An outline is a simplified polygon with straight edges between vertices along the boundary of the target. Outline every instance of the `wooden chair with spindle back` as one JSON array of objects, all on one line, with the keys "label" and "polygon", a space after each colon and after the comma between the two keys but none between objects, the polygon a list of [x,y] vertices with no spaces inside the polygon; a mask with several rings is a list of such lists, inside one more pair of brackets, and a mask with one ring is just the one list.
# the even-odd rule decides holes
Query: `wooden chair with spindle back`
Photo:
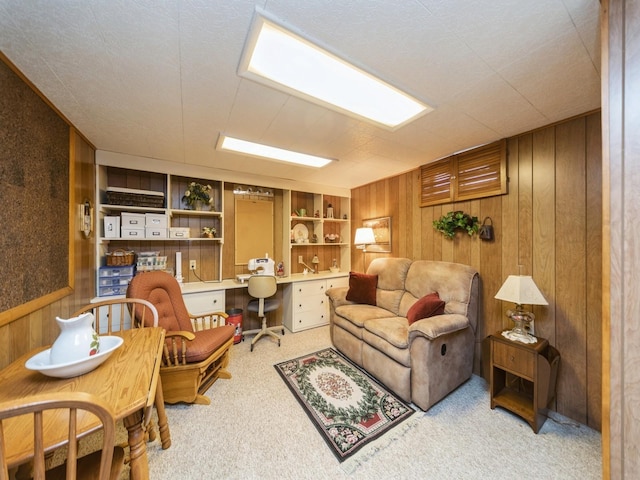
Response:
[{"label": "wooden chair with spindle back", "polygon": [[[124,464],[124,449],[115,445],[115,419],[110,406],[94,395],[83,392],[58,392],[36,395],[0,404],[0,479],[9,479],[10,449],[11,442],[20,442],[33,450],[33,478],[37,480],[52,479],[115,480],[120,477]],[[87,421],[92,424],[91,431],[98,427],[102,427],[102,438],[101,449],[85,456],[78,458],[78,440]],[[67,455],[64,463],[49,470],[45,469],[45,456],[62,445],[67,443]],[[33,437],[17,439],[11,436],[13,422],[30,422],[33,426]],[[59,416],[61,411],[68,420],[68,429],[65,442],[60,442],[61,432],[51,426],[51,420],[54,415]],[[96,420],[90,420],[91,414]]]},{"label": "wooden chair with spindle back", "polygon": [[[86,312],[92,312],[95,318],[94,329],[101,335],[111,335],[120,331],[133,328],[158,327],[158,313],[154,305],[144,299],[130,298],[116,298],[103,300],[84,306],[71,315],[74,317]],[[156,395],[155,404],[159,419],[160,435],[163,449],[170,448],[171,442],[164,406],[164,399]],[[150,441],[154,441],[156,437],[156,432],[151,421],[152,409],[148,407],[144,413],[144,424]]]}]

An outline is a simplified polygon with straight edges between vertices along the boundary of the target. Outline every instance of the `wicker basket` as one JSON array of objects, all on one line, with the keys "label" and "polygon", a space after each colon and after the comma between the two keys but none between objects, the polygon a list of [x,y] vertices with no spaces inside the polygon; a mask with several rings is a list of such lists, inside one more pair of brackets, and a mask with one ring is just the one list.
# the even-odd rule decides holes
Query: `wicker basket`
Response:
[{"label": "wicker basket", "polygon": [[132,251],[127,251],[123,249],[118,249],[111,252],[106,252],[106,266],[126,266],[133,265],[135,256],[135,253]]}]

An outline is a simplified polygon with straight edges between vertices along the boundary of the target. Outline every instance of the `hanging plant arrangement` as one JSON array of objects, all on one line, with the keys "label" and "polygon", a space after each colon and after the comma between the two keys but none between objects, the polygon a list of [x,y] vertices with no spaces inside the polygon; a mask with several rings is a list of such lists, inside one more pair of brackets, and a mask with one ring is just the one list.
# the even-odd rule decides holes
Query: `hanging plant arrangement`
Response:
[{"label": "hanging plant arrangement", "polygon": [[457,230],[461,230],[466,231],[469,236],[473,236],[474,234],[478,233],[480,225],[478,218],[474,216],[473,217],[461,211],[452,211],[440,217],[440,219],[433,221],[433,225],[434,229],[440,232],[448,238],[453,239]]}]

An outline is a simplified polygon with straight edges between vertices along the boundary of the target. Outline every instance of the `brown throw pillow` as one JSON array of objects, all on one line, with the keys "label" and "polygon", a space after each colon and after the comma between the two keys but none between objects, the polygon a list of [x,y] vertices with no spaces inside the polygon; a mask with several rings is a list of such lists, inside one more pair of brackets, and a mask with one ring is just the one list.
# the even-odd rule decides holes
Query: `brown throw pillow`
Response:
[{"label": "brown throw pillow", "polygon": [[377,275],[369,275],[362,273],[354,272],[350,272],[349,277],[349,289],[346,296],[346,299],[360,304],[376,305],[376,292],[378,277]]},{"label": "brown throw pillow", "polygon": [[440,315],[444,313],[445,302],[441,300],[438,293],[434,292],[424,296],[414,303],[407,313],[407,317],[410,325],[418,320],[436,315]]}]

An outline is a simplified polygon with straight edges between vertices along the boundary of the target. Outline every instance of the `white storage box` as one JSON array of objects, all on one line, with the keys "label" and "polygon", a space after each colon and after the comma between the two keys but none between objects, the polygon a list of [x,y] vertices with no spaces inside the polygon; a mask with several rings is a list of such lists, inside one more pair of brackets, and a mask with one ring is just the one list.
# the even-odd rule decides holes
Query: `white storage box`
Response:
[{"label": "white storage box", "polygon": [[103,220],[104,220],[104,238],[120,238],[120,216],[105,216]]},{"label": "white storage box", "polygon": [[144,239],[145,237],[145,229],[143,228],[128,228],[122,227],[121,230],[121,237],[123,238],[136,239]]},{"label": "white storage box", "polygon": [[150,227],[167,229],[168,225],[168,218],[166,214],[145,213],[145,227]]},{"label": "white storage box", "polygon": [[121,215],[121,225],[123,229],[144,229],[145,225],[145,214],[139,213],[133,213],[123,212]]},{"label": "white storage box", "polygon": [[172,238],[190,238],[190,229],[187,227],[171,227],[169,230],[169,237]]},{"label": "white storage box", "polygon": [[151,227],[145,227],[145,238],[152,238],[160,239],[167,238],[168,234],[167,232],[167,228]]}]

